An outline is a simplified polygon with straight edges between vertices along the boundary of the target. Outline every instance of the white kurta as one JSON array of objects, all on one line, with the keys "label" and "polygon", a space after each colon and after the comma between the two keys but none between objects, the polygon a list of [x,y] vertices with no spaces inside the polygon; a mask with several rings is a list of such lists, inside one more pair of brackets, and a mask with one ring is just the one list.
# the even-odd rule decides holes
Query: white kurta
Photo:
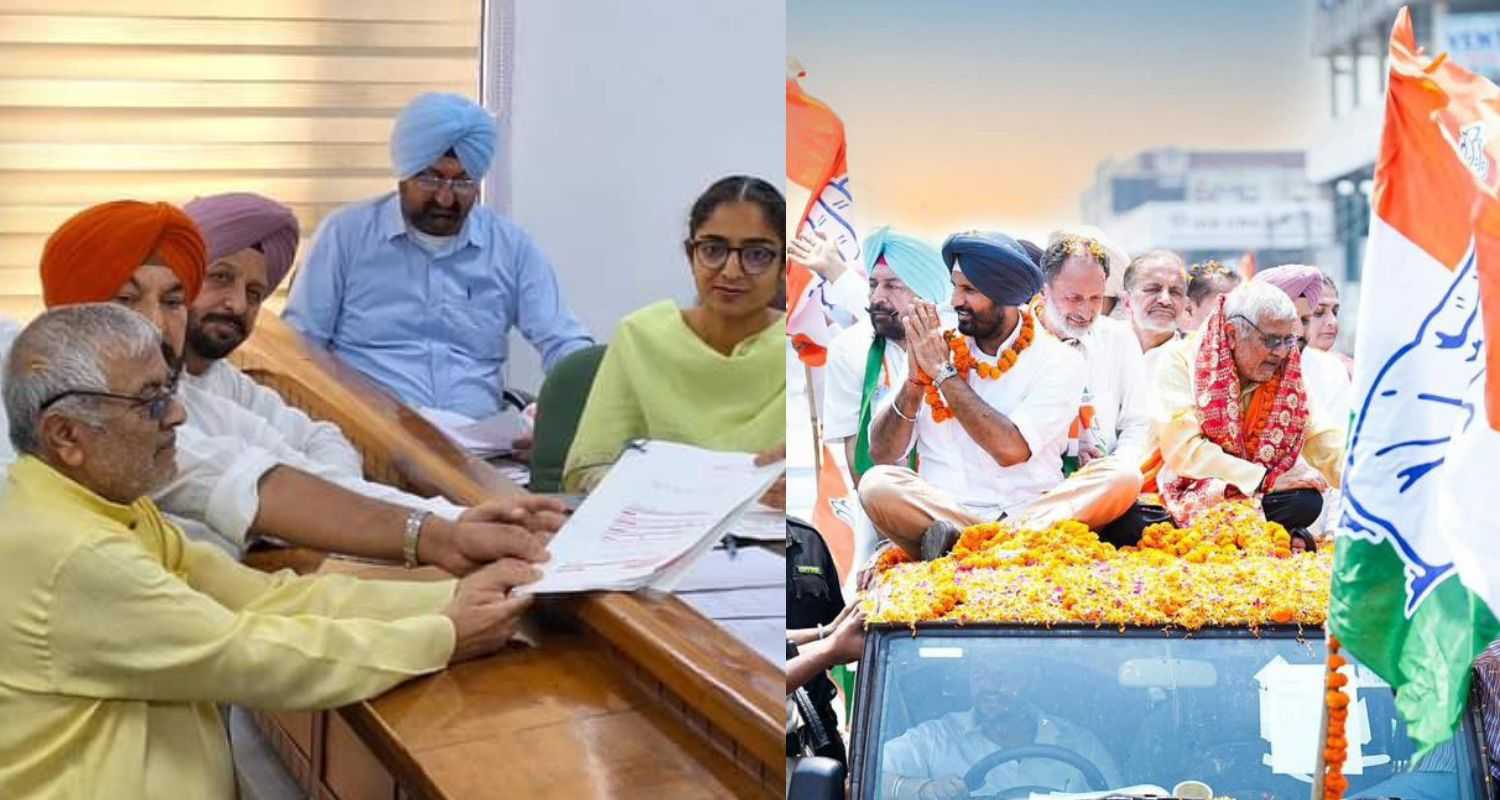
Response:
[{"label": "white kurta", "polygon": [[1079,339],[1076,348],[1087,362],[1086,387],[1091,395],[1101,446],[1107,455],[1114,455],[1134,464],[1140,463],[1148,452],[1150,420],[1149,390],[1144,359],[1138,341],[1128,323],[1100,316],[1094,322],[1087,335]]},{"label": "white kurta", "polygon": [[[1017,427],[1031,450],[1028,461],[1004,468],[970,436],[956,418],[937,424],[925,400],[920,406],[912,442],[907,442],[901,461],[915,444],[919,460],[919,476],[927,483],[950,494],[973,515],[989,519],[1021,511],[1062,481],[1062,458],[1071,421],[1076,418],[1086,378],[1086,366],[1080,354],[1045,331],[1038,322],[1033,343],[1020,354],[1012,368],[997,380],[982,379],[974,370],[966,380],[985,403],[1007,417]],[[994,364],[998,358],[985,355],[970,338],[970,351],[976,361]],[[871,422],[891,406],[897,394],[893,392],[884,399]],[[1009,348],[1022,327],[1018,325],[996,354]]]},{"label": "white kurta", "polygon": [[362,457],[335,424],[312,420],[306,413],[289,405],[274,391],[259,384],[225,359],[212,361],[205,373],[196,376],[184,372],[180,381],[231,401],[261,418],[282,435],[288,445],[313,461],[343,470],[352,477],[361,477],[363,473]]},{"label": "white kurta", "polygon": [[[829,345],[824,372],[824,389],[822,413],[823,441],[843,455],[845,440],[857,435],[866,364],[875,333],[868,317],[855,325],[840,332]],[[857,498],[848,505],[853,520],[852,531],[854,539],[853,563],[857,569],[868,561],[880,544],[880,538]],[[898,342],[888,340],[884,356],[885,372],[876,386],[872,407],[878,407],[879,402],[907,379],[908,357]]]}]

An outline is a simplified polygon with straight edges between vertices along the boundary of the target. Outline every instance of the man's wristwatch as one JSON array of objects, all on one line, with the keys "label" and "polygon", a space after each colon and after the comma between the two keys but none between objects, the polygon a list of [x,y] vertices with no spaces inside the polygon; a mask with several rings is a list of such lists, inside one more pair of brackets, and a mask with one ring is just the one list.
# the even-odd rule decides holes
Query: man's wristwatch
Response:
[{"label": "man's wristwatch", "polygon": [[958,375],[957,369],[950,363],[945,363],[933,377],[932,385],[936,388],[940,389],[943,382],[948,379]]},{"label": "man's wristwatch", "polygon": [[418,553],[418,544],[423,523],[433,513],[425,510],[412,510],[406,519],[403,541],[403,563],[408,570],[419,566]]}]

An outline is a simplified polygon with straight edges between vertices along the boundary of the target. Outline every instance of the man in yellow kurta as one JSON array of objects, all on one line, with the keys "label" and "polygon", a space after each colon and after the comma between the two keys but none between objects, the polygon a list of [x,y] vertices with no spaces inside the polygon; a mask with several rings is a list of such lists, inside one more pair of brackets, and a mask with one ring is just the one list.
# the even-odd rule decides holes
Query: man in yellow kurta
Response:
[{"label": "man in yellow kurta", "polygon": [[1290,528],[1310,526],[1321,512],[1321,490],[1339,485],[1343,436],[1309,406],[1300,371],[1298,313],[1285,293],[1270,284],[1251,282],[1228,294],[1199,331],[1164,356],[1156,376],[1158,393],[1153,425],[1160,446],[1161,468],[1154,481],[1167,511],[1178,525],[1188,525],[1202,512],[1223,500],[1248,499],[1261,505],[1268,519]]},{"label": "man in yellow kurta", "polygon": [[50,310],[19,334],[5,367],[4,398],[12,441],[21,457],[10,469],[0,502],[0,700],[0,797],[231,798],[236,794],[230,752],[217,702],[283,710],[334,707],[372,696],[412,677],[500,647],[527,601],[507,596],[511,587],[535,578],[535,570],[519,561],[499,561],[456,583],[376,582],[337,576],[299,578],[288,572],[268,576],[242,566],[211,546],[187,540],[162,515],[147,495],[175,471],[175,428],[184,421],[155,328],[142,316],[114,305],[90,304]]}]

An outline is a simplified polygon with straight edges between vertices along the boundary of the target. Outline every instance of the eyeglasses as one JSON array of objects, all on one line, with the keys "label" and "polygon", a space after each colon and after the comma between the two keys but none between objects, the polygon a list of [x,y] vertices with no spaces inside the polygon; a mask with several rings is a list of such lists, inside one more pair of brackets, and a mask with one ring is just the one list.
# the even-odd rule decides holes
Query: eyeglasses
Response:
[{"label": "eyeglasses", "polygon": [[176,396],[176,382],[174,381],[164,388],[148,396],[133,396],[99,391],[83,390],[70,390],[59,393],[42,403],[38,410],[43,413],[51,406],[68,397],[90,397],[115,400],[127,403],[133,408],[144,408],[148,418],[159,423],[165,419]]},{"label": "eyeglasses", "polygon": [[417,187],[426,192],[436,193],[444,188],[450,189],[455,196],[470,197],[477,193],[479,186],[478,182],[469,178],[445,178],[432,175],[422,174],[414,177],[412,181]]},{"label": "eyeglasses", "polygon": [[1245,315],[1237,314],[1230,317],[1242,320],[1251,326],[1260,336],[1262,344],[1270,351],[1275,351],[1290,348],[1296,346],[1302,338],[1298,334],[1276,335],[1267,334]]},{"label": "eyeglasses", "polygon": [[722,240],[707,239],[687,242],[687,246],[694,260],[707,269],[718,270],[726,266],[730,253],[738,253],[742,270],[748,275],[760,275],[776,264],[781,254],[776,248],[761,244],[752,244],[734,248]]}]

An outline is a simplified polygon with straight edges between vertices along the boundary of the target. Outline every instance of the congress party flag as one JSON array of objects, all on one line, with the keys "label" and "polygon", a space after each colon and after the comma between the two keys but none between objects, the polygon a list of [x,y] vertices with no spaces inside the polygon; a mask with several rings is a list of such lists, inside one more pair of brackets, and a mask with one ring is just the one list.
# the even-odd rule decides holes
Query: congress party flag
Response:
[{"label": "congress party flag", "polygon": [[1349,441],[1337,535],[1330,626],[1354,656],[1397,689],[1397,704],[1412,737],[1428,748],[1450,737],[1466,701],[1472,661],[1500,632],[1500,516],[1493,507],[1500,490],[1500,380],[1493,343],[1500,334],[1500,168],[1500,88],[1439,56],[1434,59],[1418,50],[1408,10],[1399,13],[1389,44],[1389,77],[1383,133],[1375,173],[1369,241],[1364,269],[1356,359],[1355,414]]},{"label": "congress party flag", "polygon": [[[863,271],[859,239],[852,221],[853,200],[846,171],[844,126],[829,107],[805,94],[797,80],[803,74],[799,68],[790,73],[786,82],[787,117],[787,236],[789,241],[799,232],[818,231],[836,243],[847,266],[862,275]],[[799,357],[810,366],[821,367],[826,359],[826,347],[837,327],[831,323],[844,315],[824,296],[826,281],[795,261],[789,265],[787,281],[788,311],[786,328]]]}]

